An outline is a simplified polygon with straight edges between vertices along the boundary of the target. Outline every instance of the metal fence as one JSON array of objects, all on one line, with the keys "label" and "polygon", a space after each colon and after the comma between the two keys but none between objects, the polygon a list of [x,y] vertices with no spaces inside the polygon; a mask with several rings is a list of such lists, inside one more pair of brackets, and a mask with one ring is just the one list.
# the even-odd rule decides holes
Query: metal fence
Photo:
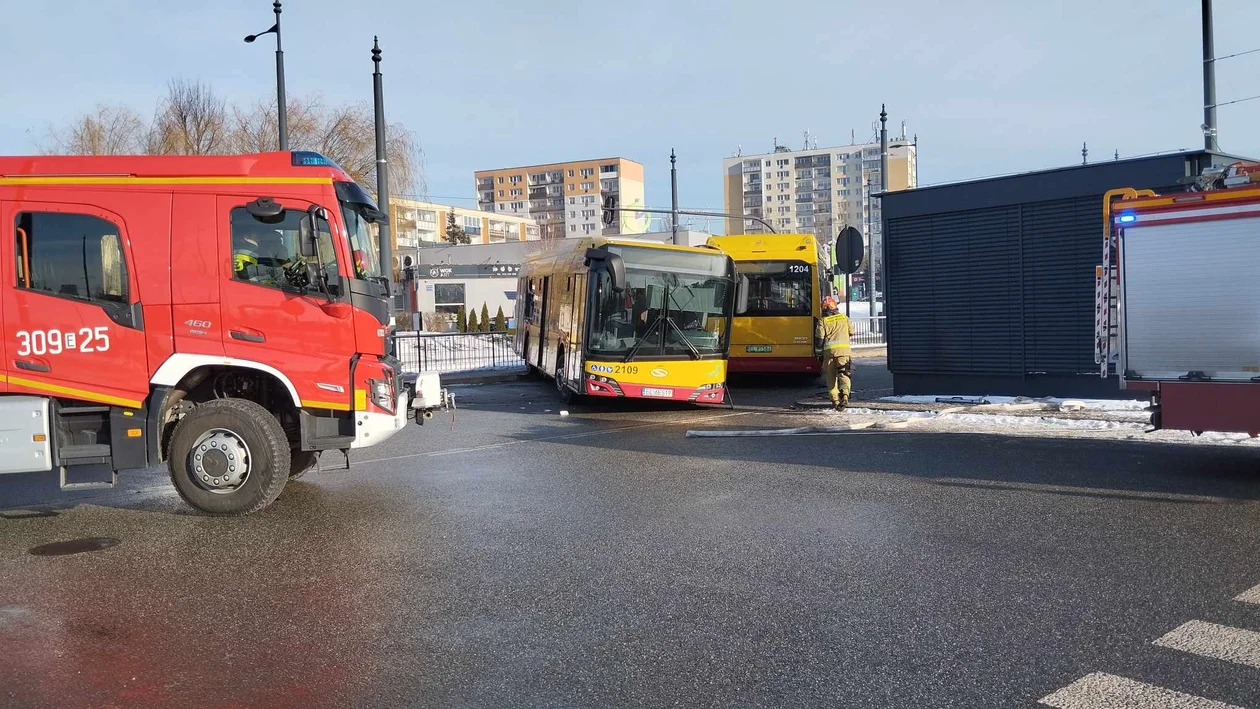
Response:
[{"label": "metal fence", "polygon": [[851,319],[855,333],[851,339],[852,347],[857,348],[872,348],[886,346],[887,340],[886,315],[876,317],[856,317]]},{"label": "metal fence", "polygon": [[399,332],[396,336],[396,346],[395,355],[401,362],[404,372],[433,371],[446,374],[454,373],[499,372],[524,372],[526,363],[512,350],[513,335],[506,333],[433,333]]},{"label": "metal fence", "polygon": [[[433,333],[397,332],[395,357],[401,361],[404,372],[434,371],[445,374],[489,372],[525,372],[525,362],[513,351],[513,335],[508,333]],[[872,348],[885,346],[887,342],[885,316],[866,318],[851,318],[855,333],[851,339],[853,348]]]}]

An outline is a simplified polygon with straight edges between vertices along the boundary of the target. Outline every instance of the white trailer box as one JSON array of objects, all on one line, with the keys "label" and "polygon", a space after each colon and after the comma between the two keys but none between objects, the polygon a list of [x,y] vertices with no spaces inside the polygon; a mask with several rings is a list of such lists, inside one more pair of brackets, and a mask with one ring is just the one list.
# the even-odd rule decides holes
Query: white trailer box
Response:
[{"label": "white trailer box", "polygon": [[1126,379],[1165,381],[1250,381],[1260,376],[1260,205],[1253,204],[1143,213],[1127,225],[1122,215],[1119,266],[1121,270],[1120,326],[1122,330],[1121,370]]}]

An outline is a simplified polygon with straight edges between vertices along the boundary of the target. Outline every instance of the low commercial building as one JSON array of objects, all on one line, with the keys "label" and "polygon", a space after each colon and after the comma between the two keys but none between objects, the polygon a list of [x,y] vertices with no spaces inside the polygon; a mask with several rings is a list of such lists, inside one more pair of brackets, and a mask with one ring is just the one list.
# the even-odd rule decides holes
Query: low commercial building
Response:
[{"label": "low commercial building", "polygon": [[[897,394],[943,394],[1107,397],[1119,395],[1117,378],[1102,379],[1095,361],[1095,275],[1102,258],[1103,232],[1102,198],[1107,190],[1120,187],[1147,188],[1163,193],[1182,191],[1179,180],[1200,174],[1205,166],[1228,164],[1239,158],[1199,150],[1090,164],[883,194],[889,350],[888,361]],[[1169,337],[1177,337],[1177,323],[1169,323]]]}]

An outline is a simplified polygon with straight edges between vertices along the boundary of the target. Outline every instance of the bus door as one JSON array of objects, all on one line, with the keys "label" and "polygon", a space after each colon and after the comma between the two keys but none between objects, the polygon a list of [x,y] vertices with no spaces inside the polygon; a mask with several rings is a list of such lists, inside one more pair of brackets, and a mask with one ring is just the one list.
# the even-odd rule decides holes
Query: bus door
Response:
[{"label": "bus door", "polygon": [[[541,306],[540,313],[538,339],[538,358],[535,364],[543,373],[552,371],[551,366],[555,360],[555,356],[549,345],[551,338],[550,320],[552,316],[553,307],[552,300],[554,296],[551,291],[551,276],[544,276],[541,280],[541,285],[539,289]],[[550,350],[550,357],[547,356]]]},{"label": "bus door", "polygon": [[587,326],[585,320],[587,297],[586,287],[587,283],[587,275],[583,273],[574,276],[570,295],[572,306],[572,319],[569,331],[570,339],[573,344],[571,357],[570,381],[581,381],[586,345],[586,334]]}]

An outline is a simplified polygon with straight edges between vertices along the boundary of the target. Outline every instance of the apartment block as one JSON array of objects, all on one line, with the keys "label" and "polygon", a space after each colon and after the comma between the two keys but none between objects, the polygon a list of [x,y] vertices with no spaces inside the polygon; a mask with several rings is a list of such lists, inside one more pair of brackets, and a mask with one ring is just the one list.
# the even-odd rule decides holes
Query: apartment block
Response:
[{"label": "apartment block", "polygon": [[620,213],[611,226],[603,224],[602,215],[605,202],[620,208],[644,205],[644,169],[642,164],[622,158],[601,159],[478,171],[474,174],[480,210],[499,216],[527,217],[536,221],[543,239],[572,238],[595,235],[639,234],[647,230],[647,214]]},{"label": "apartment block", "polygon": [[[821,243],[830,243],[843,226],[854,226],[860,229],[877,254],[882,241],[880,200],[870,197],[884,190],[880,162],[880,144],[869,143],[836,147],[793,150],[776,145],[774,152],[757,155],[740,155],[723,160],[725,212],[762,218],[778,232],[813,233]],[[889,140],[888,190],[903,190],[917,186],[917,145],[903,137]],[[762,233],[768,230],[754,219],[726,219],[727,234]]]},{"label": "apartment block", "polygon": [[446,234],[448,215],[454,213],[456,222],[470,238],[470,244],[486,244],[519,241],[535,241],[541,238],[538,224],[532,218],[506,214],[488,214],[482,210],[407,199],[390,198],[391,230],[395,251],[438,245],[446,245]]}]

